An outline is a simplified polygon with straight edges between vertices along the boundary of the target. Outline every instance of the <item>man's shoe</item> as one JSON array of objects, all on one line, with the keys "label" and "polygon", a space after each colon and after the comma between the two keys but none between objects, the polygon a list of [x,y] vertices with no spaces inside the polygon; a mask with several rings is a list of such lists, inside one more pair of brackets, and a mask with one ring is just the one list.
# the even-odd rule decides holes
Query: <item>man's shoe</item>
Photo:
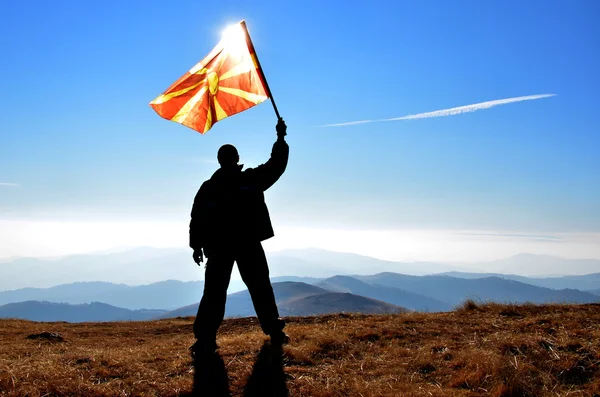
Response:
[{"label": "man's shoe", "polygon": [[281,331],[277,331],[276,333],[270,335],[272,345],[284,345],[289,343],[290,342],[290,338],[289,337],[285,332]]},{"label": "man's shoe", "polygon": [[192,359],[195,359],[201,356],[205,356],[214,354],[218,348],[218,346],[214,340],[206,341],[197,340],[193,345],[189,348]]}]

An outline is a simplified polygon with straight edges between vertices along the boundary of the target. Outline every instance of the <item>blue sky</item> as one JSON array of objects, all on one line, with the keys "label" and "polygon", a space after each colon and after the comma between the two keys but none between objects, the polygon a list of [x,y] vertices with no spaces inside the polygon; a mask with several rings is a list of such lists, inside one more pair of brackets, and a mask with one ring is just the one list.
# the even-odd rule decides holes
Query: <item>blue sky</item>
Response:
[{"label": "blue sky", "polygon": [[[421,230],[563,236],[600,234],[600,133],[598,117],[600,84],[600,3],[593,1],[531,1],[393,2],[303,1],[299,2],[93,1],[4,1],[0,3],[0,85],[5,93],[0,98],[0,221],[6,235],[17,221],[33,230],[37,221],[55,224],[167,222],[184,237],[172,243],[184,246],[190,206],[198,186],[214,172],[216,149],[226,142],[237,145],[243,163],[254,167],[267,159],[274,136],[275,115],[269,102],[217,123],[205,136],[159,118],[147,104],[213,48],[226,25],[245,19],[282,116],[287,120],[291,155],[288,171],[267,196],[276,228],[312,230],[376,231]],[[391,118],[506,98],[551,93],[557,96],[501,106],[455,116],[332,127],[319,126],[358,120]],[[35,252],[36,242],[29,241],[19,250],[0,249],[0,257]],[[600,256],[599,242],[584,252],[560,252],[574,256]]]}]

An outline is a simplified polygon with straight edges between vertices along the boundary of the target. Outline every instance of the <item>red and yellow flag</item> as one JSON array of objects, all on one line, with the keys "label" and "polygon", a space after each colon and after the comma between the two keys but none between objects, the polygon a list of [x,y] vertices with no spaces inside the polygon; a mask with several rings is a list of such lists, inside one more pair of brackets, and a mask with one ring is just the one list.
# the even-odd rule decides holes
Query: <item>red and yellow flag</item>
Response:
[{"label": "red and yellow flag", "polygon": [[204,134],[217,122],[224,118],[246,110],[255,105],[268,99],[268,94],[258,69],[256,55],[243,21],[228,29],[220,43],[208,55],[174,83],[162,94],[152,101],[150,105],[161,117],[184,125]]}]

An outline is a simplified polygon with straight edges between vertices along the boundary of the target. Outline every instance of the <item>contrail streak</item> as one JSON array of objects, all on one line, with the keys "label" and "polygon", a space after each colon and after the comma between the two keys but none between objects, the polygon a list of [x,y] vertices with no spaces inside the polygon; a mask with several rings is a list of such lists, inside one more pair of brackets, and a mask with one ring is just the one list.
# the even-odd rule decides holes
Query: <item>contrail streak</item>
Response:
[{"label": "contrail streak", "polygon": [[20,184],[16,183],[0,182],[0,186],[15,187],[20,187]]},{"label": "contrail streak", "polygon": [[517,102],[540,99],[554,96],[557,94],[542,94],[538,95],[534,95],[517,97],[490,101],[483,102],[475,104],[446,109],[417,114],[394,118],[356,121],[341,123],[321,125],[324,127],[335,127],[362,124],[376,122],[407,120],[439,117],[452,116],[469,112],[473,112],[484,109],[488,109],[497,106]]}]

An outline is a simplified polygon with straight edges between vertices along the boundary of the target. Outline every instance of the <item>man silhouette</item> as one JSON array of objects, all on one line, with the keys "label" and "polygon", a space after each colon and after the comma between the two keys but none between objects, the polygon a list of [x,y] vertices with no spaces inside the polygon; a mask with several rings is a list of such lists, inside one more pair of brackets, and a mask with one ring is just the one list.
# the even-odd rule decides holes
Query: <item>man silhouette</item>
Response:
[{"label": "man silhouette", "polygon": [[204,291],[194,324],[194,333],[197,341],[191,348],[193,357],[199,352],[213,352],[217,349],[216,334],[224,317],[227,291],[234,262],[236,262],[241,276],[248,289],[263,332],[271,337],[271,343],[280,345],[290,340],[283,331],[285,323],[279,316],[272,287],[270,282],[268,264],[260,242],[274,236],[268,210],[264,198],[264,192],[278,180],[285,170],[288,162],[289,148],[284,138],[287,127],[281,118],[276,125],[277,139],[273,146],[270,159],[259,167],[242,170],[237,149],[231,145],[223,145],[218,152],[219,168],[211,178],[202,184],[195,198],[191,214],[190,231],[190,247],[194,250],[193,259],[199,266],[203,261],[203,253],[207,259]]}]

